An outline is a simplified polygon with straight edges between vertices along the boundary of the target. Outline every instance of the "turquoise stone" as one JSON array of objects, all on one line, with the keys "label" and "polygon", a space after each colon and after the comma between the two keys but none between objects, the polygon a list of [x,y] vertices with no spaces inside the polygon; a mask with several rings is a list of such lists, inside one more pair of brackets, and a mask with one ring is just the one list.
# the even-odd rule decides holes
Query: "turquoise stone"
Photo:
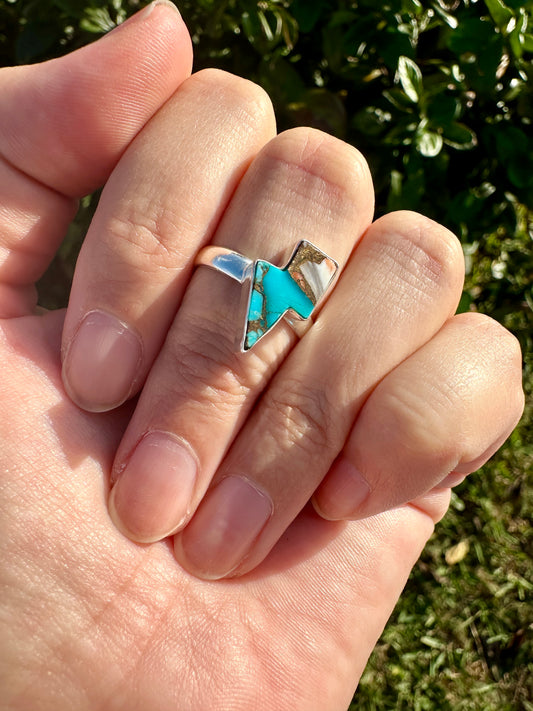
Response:
[{"label": "turquoise stone", "polygon": [[250,348],[278,322],[289,309],[294,310],[301,318],[306,319],[311,315],[314,305],[312,301],[298,285],[288,271],[288,267],[281,269],[265,261],[259,260],[256,264],[248,313],[246,334],[244,346],[246,350]]}]

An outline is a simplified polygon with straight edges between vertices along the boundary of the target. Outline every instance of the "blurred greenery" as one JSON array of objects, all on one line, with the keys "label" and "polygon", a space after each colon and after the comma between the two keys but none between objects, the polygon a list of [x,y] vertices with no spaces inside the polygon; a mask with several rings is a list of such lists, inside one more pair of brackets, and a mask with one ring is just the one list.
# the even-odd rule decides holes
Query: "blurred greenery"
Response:
[{"label": "blurred greenery", "polygon": [[[504,0],[361,0],[183,0],[178,4],[194,39],[196,69],[214,65],[259,82],[272,96],[280,129],[301,124],[316,126],[357,146],[368,159],[376,186],[377,214],[400,208],[416,209],[445,224],[461,238],[468,272],[460,309],[490,313],[518,336],[524,350],[524,381],[528,400],[523,421],[499,454],[455,492],[452,509],[431,540],[367,668],[354,701],[353,709],[532,710],[531,572],[531,492],[526,480],[533,467],[532,370],[533,366],[533,1]],[[0,0],[0,65],[35,62],[65,53],[99,37],[146,3],[133,0]],[[40,285],[42,303],[49,306],[64,305],[78,249],[98,197],[88,196],[56,260]]]}]

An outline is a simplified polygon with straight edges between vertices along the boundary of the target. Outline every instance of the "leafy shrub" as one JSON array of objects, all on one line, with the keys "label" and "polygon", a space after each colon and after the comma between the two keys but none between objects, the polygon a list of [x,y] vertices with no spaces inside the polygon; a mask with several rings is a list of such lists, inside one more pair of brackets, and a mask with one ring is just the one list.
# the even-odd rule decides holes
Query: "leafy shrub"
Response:
[{"label": "leafy shrub", "polygon": [[[378,214],[398,207],[419,210],[451,228],[463,240],[469,274],[461,308],[477,308],[491,313],[517,333],[529,355],[532,344],[533,133],[530,126],[533,113],[533,1],[509,0],[390,0],[382,5],[372,0],[261,0],[183,0],[179,4],[196,44],[196,68],[216,65],[261,83],[273,98],[280,128],[302,123],[319,127],[357,146],[369,160],[376,186]],[[3,63],[32,62],[73,49],[115,26],[143,4],[133,0],[10,0],[0,11],[0,59]]]}]

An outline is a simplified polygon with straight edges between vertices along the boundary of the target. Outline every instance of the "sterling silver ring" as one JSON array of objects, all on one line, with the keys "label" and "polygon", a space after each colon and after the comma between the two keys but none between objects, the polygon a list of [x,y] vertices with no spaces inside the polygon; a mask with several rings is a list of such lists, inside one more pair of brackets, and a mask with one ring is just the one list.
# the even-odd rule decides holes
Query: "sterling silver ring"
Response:
[{"label": "sterling silver ring", "polygon": [[195,265],[207,266],[237,281],[245,287],[244,293],[246,306],[244,324],[240,341],[240,352],[247,352],[260,340],[283,318],[301,337],[312,324],[312,315],[315,308],[332,284],[338,271],[338,263],[310,242],[303,240],[297,244],[289,261],[282,269],[262,259],[253,260],[227,248],[212,246],[205,247],[198,254],[195,260]]}]

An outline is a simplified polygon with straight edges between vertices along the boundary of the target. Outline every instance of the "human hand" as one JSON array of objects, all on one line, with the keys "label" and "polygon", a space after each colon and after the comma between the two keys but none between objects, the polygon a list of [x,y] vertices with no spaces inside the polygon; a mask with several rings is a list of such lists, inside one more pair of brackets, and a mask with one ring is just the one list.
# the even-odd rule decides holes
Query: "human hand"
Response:
[{"label": "human hand", "polygon": [[[186,43],[178,20],[161,7],[141,25],[131,25],[87,50],[83,62],[70,57],[45,68],[19,69],[1,76],[3,101],[0,110],[2,161],[1,242],[4,254],[0,276],[2,384],[0,433],[1,513],[1,673],[5,707],[21,709],[186,709],[250,709],[264,705],[279,709],[337,709],[347,705],[368,656],[434,523],[446,508],[446,489],[378,516],[346,524],[326,522],[306,506],[264,562],[243,578],[211,583],[190,576],[176,564],[167,541],[146,547],[133,544],[116,531],[107,514],[108,473],[131,414],[130,405],[106,414],[90,414],[77,409],[65,395],[61,381],[59,351],[63,313],[34,316],[33,282],[45,267],[73,212],[72,195],[88,191],[104,180],[130,140],[187,73],[187,59],[178,55]],[[516,357],[513,341],[497,326],[485,321],[475,332],[489,341],[481,374],[503,361],[498,370],[501,385],[507,384],[507,398],[501,408],[500,428],[519,407],[515,371],[508,359]],[[57,113],[57,92],[45,91],[47,81],[70,84],[62,115]],[[20,106],[31,105],[33,127],[20,128]],[[271,338],[294,345],[293,335],[284,330]],[[58,139],[68,160],[55,161]],[[118,72],[107,93],[113,66]],[[135,68],[126,75],[122,61]],[[91,82],[82,83],[88,68]]]},{"label": "human hand", "polygon": [[[110,511],[119,528],[136,541],[149,542],[173,535],[177,560],[197,576],[215,578],[246,573],[261,562],[312,496],[317,510],[327,519],[363,518],[414,500],[445,482],[450,485],[482,465],[514,427],[521,408],[519,352],[514,340],[494,322],[473,313],[454,317],[463,281],[464,265],[459,241],[444,228],[412,212],[391,214],[372,224],[373,190],[366,162],[356,150],[322,133],[303,128],[276,136],[272,108],[263,91],[248,82],[214,70],[192,75],[135,139],[108,181],[78,262],[63,334],[64,381],[73,400],[89,411],[109,411],[143,389],[113,465]],[[193,274],[193,260],[202,246],[213,243],[277,263],[283,262],[299,239],[309,239],[339,262],[343,270],[314,327],[301,341],[282,323],[247,354],[235,353],[234,343],[239,327],[239,286],[201,267]]]}]

